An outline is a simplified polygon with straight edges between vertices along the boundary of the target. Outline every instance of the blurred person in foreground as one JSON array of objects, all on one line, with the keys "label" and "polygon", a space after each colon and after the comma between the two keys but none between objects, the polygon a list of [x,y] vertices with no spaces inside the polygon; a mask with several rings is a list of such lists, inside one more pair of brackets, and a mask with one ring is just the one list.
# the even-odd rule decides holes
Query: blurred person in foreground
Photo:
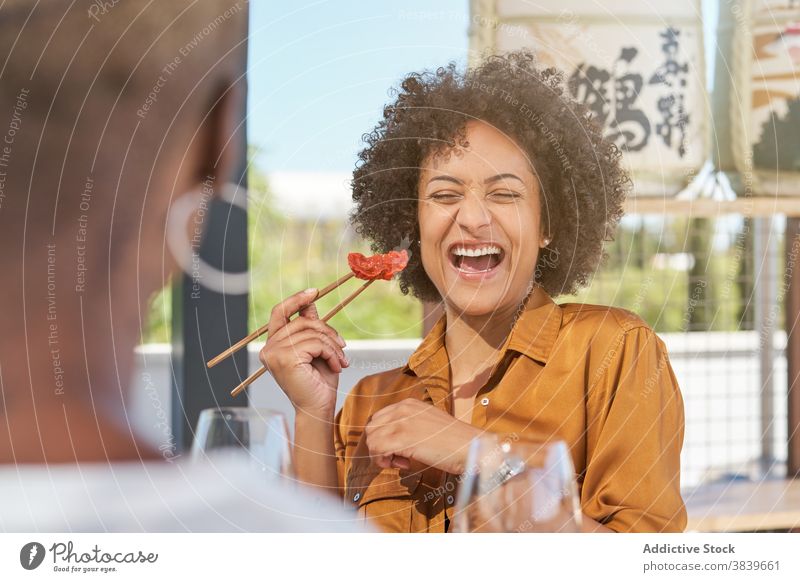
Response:
[{"label": "blurred person in foreground", "polygon": [[[673,532],[685,529],[686,511],[680,492],[680,455],[684,432],[683,400],[663,340],[637,315],[616,307],[554,302],[553,297],[575,294],[600,266],[604,242],[612,239],[630,184],[620,153],[585,107],[571,98],[557,69],[538,66],[531,52],[521,51],[487,57],[480,65],[463,72],[454,65],[406,76],[384,109],[382,121],[367,135],[353,178],[353,225],[380,253],[410,240],[410,265],[399,274],[400,290],[442,307],[445,312],[403,366],[365,377],[351,390],[341,411],[334,411],[339,374],[348,364],[334,328],[320,322],[313,307],[315,292],[295,294],[274,308],[261,358],[295,406],[295,461],[299,478],[340,495],[357,508],[359,516],[390,532],[448,532],[454,515],[454,502],[471,440],[487,432],[531,440],[562,439],[570,449],[586,532]],[[286,316],[300,309],[301,316],[290,322]]]},{"label": "blurred person in foreground", "polygon": [[233,167],[241,152],[235,135],[244,101],[241,74],[247,27],[247,3],[233,0],[151,2],[132,0],[116,3],[11,0],[0,4],[0,247],[4,283],[0,295],[0,531],[359,531],[345,511],[305,492],[266,486],[236,461],[225,468],[163,462],[161,455],[135,436],[126,415],[125,398],[149,298],[177,268],[164,246],[171,203],[185,193],[234,180]]}]

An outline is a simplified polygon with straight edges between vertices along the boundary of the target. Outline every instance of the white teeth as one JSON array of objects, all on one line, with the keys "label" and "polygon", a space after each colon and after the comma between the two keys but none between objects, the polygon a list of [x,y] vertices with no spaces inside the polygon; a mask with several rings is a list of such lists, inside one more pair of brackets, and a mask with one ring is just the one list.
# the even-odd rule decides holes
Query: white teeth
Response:
[{"label": "white teeth", "polygon": [[451,252],[457,256],[465,256],[476,257],[491,254],[501,254],[501,249],[496,246],[487,246],[477,249],[472,249],[461,247],[455,247]]}]

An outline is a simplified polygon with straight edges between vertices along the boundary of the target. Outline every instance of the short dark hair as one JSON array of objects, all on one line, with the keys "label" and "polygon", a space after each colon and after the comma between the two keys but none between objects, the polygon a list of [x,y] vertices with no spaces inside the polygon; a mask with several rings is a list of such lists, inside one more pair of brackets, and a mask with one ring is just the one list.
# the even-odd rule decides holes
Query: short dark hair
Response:
[{"label": "short dark hair", "polygon": [[399,277],[401,291],[425,301],[438,301],[442,298],[422,267],[418,243],[418,187],[421,163],[430,155],[443,154],[456,145],[466,145],[465,126],[471,119],[486,122],[512,138],[530,158],[541,189],[542,227],[552,240],[548,247],[541,251],[534,278],[550,295],[570,294],[586,284],[603,257],[603,243],[611,238],[623,213],[623,204],[631,182],[621,163],[621,151],[603,135],[603,128],[591,118],[589,110],[564,92],[563,74],[554,68],[538,68],[533,54],[525,50],[487,57],[478,67],[461,73],[454,62],[440,69],[408,74],[392,93],[395,99],[384,107],[382,121],[363,138],[367,146],[360,153],[352,183],[355,206],[350,218],[357,232],[371,241],[374,252],[387,252],[405,240],[410,241],[411,260]]},{"label": "short dark hair", "polygon": [[[101,204],[110,207],[122,201],[140,213],[146,191],[140,180],[151,186],[148,175],[156,175],[163,164],[174,164],[167,154],[175,146],[184,152],[198,131],[198,124],[213,108],[221,93],[241,75],[240,64],[247,24],[247,4],[238,0],[225,0],[150,2],[143,0],[119,2],[52,0],[35,4],[26,0],[6,0],[0,9],[0,54],[8,57],[0,67],[0,119],[10,120],[16,110],[23,118],[14,146],[14,175],[8,181],[28,188],[27,177],[33,172],[40,204],[26,206],[24,195],[3,206],[3,215],[26,215],[29,221],[44,225],[53,221],[54,209],[48,197],[55,201],[72,178],[63,176],[64,169],[94,174],[97,192],[117,193],[121,196],[95,196],[92,203],[94,213]],[[80,215],[79,204],[59,204],[57,228],[74,228],[67,217]],[[132,151],[130,157],[125,155],[123,143]],[[124,170],[127,177],[120,182],[118,173]],[[117,165],[124,154],[126,163]],[[129,228],[138,228],[134,219]],[[135,167],[150,171],[131,171]],[[76,187],[83,190],[82,180]]]}]

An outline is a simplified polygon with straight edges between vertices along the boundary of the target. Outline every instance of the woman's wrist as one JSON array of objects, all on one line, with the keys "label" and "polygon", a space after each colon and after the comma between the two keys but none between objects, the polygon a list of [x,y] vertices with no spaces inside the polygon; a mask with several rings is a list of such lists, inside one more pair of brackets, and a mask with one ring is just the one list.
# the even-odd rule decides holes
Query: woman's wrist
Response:
[{"label": "woman's wrist", "polygon": [[332,407],[329,409],[311,410],[295,408],[295,424],[296,428],[300,423],[304,426],[312,426],[321,425],[330,426],[333,422],[335,411]]},{"label": "woman's wrist", "polygon": [[457,441],[455,444],[452,463],[448,473],[459,475],[467,471],[467,459],[470,445],[473,439],[481,435],[483,431],[471,425],[464,423],[460,423],[460,433],[457,437]]},{"label": "woman's wrist", "polygon": [[329,493],[338,489],[337,475],[334,445],[334,414],[333,410],[318,411],[296,410],[295,421],[294,448],[295,474],[298,480],[308,485],[319,487]]},{"label": "woman's wrist", "polygon": [[296,410],[294,424],[294,441],[296,445],[299,440],[309,443],[327,443],[327,441],[333,442],[333,433],[334,415],[332,411],[313,411]]}]

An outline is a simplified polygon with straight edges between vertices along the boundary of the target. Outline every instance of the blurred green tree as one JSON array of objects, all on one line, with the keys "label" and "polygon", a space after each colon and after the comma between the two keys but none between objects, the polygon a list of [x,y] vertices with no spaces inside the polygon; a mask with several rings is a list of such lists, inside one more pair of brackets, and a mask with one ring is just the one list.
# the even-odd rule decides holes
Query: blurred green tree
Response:
[{"label": "blurred green tree", "polygon": [[[752,291],[751,243],[741,238],[747,231],[743,222],[735,230],[714,220],[673,217],[627,217],[618,229],[614,241],[606,244],[606,259],[596,272],[590,285],[574,296],[559,297],[560,302],[582,302],[622,307],[637,313],[659,332],[701,331],[729,331],[751,328],[751,317],[746,306]],[[369,245],[357,236],[344,219],[317,221],[286,218],[278,210],[265,173],[253,162],[258,152],[251,149],[248,177],[249,189],[249,247],[252,283],[250,299],[250,328],[254,329],[268,320],[272,306],[288,295],[311,286],[321,287],[347,273],[347,253],[353,251],[369,254]],[[420,338],[422,330],[422,305],[415,299],[401,294],[396,282],[378,282],[330,321],[346,339]],[[142,338],[144,343],[169,342],[171,307],[167,288],[154,296]],[[360,284],[358,280],[352,280],[318,303],[319,314],[324,314]],[[731,245],[713,248],[716,229],[730,230]]]},{"label": "blurred green tree", "polygon": [[[248,187],[248,222],[251,281],[249,328],[254,329],[268,321],[272,306],[290,294],[312,286],[321,287],[348,272],[347,254],[352,251],[370,254],[368,244],[357,236],[343,219],[321,221],[290,219],[282,215],[276,208],[267,177],[254,161],[259,152],[252,147],[249,152]],[[422,305],[417,299],[402,295],[395,281],[374,284],[329,322],[347,339],[419,338],[422,331]],[[170,342],[170,310],[169,291],[168,287],[153,296],[147,325],[143,331],[142,343]],[[322,316],[361,284],[358,280],[352,280],[318,302],[318,310]]]}]

